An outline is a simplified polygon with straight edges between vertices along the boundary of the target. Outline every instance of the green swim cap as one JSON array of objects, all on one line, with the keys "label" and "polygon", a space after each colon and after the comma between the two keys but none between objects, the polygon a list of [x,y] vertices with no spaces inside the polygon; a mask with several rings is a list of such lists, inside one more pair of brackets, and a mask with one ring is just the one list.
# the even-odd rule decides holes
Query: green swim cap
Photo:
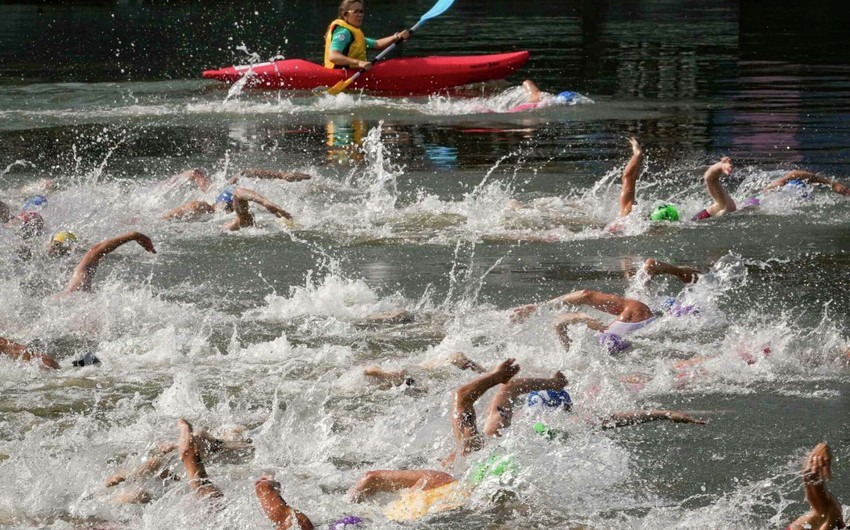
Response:
[{"label": "green swim cap", "polygon": [[649,217],[651,221],[679,221],[679,215],[676,209],[672,205],[666,204],[656,207]]},{"label": "green swim cap", "polygon": [[542,436],[551,441],[558,440],[564,440],[567,438],[567,434],[560,430],[551,428],[542,422],[536,422],[533,426],[533,430]]},{"label": "green swim cap", "polygon": [[478,484],[488,477],[498,477],[508,473],[514,474],[518,469],[517,465],[514,459],[513,455],[491,455],[485,461],[477,463],[469,476],[469,481],[474,485]]}]

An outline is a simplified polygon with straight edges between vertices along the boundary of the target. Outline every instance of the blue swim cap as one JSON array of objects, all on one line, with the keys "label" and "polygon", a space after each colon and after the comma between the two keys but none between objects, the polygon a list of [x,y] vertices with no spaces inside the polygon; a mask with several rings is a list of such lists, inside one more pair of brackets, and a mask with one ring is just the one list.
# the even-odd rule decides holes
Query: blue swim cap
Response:
[{"label": "blue swim cap", "polygon": [[235,189],[235,185],[230,185],[225,188],[217,197],[215,200],[215,203],[224,203],[232,207],[233,200],[233,196]]},{"label": "blue swim cap", "polygon": [[790,179],[783,187],[783,189],[798,193],[801,198],[806,199],[811,198],[811,192],[806,182],[800,179]]},{"label": "blue swim cap", "polygon": [[568,411],[571,409],[572,403],[571,398],[567,391],[563,390],[555,391],[548,390],[534,391],[528,393],[528,407],[562,408]]},{"label": "blue swim cap", "polygon": [[22,208],[22,211],[30,211],[37,210],[46,205],[48,201],[46,197],[40,195],[36,195],[27,199]]},{"label": "blue swim cap", "polygon": [[605,347],[610,355],[615,356],[631,348],[631,344],[620,336],[613,333],[602,333],[599,337],[599,343]]},{"label": "blue swim cap", "polygon": [[577,93],[570,91],[564,91],[555,96],[556,102],[563,103],[572,103],[577,99],[578,95]]},{"label": "blue swim cap", "polygon": [[341,518],[334,522],[329,526],[329,530],[347,530],[350,528],[356,527],[365,522],[362,518],[355,516],[347,516],[342,518]]}]

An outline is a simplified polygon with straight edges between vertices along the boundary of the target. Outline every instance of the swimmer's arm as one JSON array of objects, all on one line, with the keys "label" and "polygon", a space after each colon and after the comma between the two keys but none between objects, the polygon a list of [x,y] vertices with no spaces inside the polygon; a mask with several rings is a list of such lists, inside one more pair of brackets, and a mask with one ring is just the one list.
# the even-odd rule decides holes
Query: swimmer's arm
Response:
[{"label": "swimmer's arm", "polygon": [[799,170],[795,170],[788,173],[784,176],[772,182],[762,190],[763,192],[786,185],[790,180],[799,180],[807,182],[828,185],[834,192],[842,194],[850,195],[850,191],[847,187],[840,184],[836,180],[813,173]]},{"label": "swimmer's arm", "polygon": [[308,174],[297,172],[287,172],[252,168],[248,168],[240,171],[236,177],[240,177],[261,179],[282,180],[289,182],[294,182],[311,179],[313,177]]},{"label": "swimmer's arm", "polygon": [[201,191],[205,191],[210,187],[211,182],[207,176],[198,168],[194,168],[176,175],[165,181],[170,185],[178,185],[184,182],[194,182]]},{"label": "swimmer's arm", "polygon": [[689,423],[702,425],[707,424],[705,420],[694,418],[689,415],[679,411],[663,410],[650,410],[648,411],[631,411],[615,413],[608,417],[602,420],[602,429],[609,429],[640,424],[654,421],[667,420],[677,423]]},{"label": "swimmer's arm", "polygon": [[236,188],[234,191],[234,200],[240,200],[253,202],[262,206],[278,218],[282,217],[288,219],[292,219],[291,214],[284,210],[261,195],[247,188]]},{"label": "swimmer's arm", "polygon": [[33,360],[38,360],[44,368],[59,369],[59,364],[53,358],[45,354],[29,351],[26,346],[10,341],[0,337],[0,353],[14,359],[26,362]]},{"label": "swimmer's arm", "polygon": [[93,246],[84,256],[75,269],[71,280],[66,288],[61,294],[69,294],[79,290],[88,291],[100,261],[103,257],[128,242],[135,241],[148,252],[153,253],[157,253],[150,238],[147,236],[138,232],[129,232],[127,233],[104,241]]}]

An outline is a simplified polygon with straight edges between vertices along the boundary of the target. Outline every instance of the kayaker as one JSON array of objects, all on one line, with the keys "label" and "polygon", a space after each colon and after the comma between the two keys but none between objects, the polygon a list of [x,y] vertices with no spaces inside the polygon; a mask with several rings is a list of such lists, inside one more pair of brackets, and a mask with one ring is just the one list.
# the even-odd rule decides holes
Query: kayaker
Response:
[{"label": "kayaker", "polygon": [[343,0],[340,5],[338,17],[329,26],[325,36],[324,66],[329,69],[350,67],[368,69],[373,65],[367,60],[366,49],[381,50],[400,40],[408,40],[410,31],[404,30],[378,40],[367,38],[361,29],[364,17],[364,3],[360,0]]}]

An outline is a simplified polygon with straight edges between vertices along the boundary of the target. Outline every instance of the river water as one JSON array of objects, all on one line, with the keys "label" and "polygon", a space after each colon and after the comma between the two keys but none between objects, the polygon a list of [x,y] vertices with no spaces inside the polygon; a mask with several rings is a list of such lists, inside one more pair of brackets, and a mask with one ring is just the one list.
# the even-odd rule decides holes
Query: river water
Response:
[{"label": "river water", "polygon": [[[824,8],[780,2],[488,2],[468,0],[428,23],[400,52],[407,56],[531,51],[531,61],[515,77],[455,94],[412,98],[230,90],[199,78],[203,69],[283,57],[321,58],[321,33],[336,11],[333,3],[300,1],[247,3],[27,2],[0,5],[0,199],[16,209],[48,178],[58,182],[42,212],[50,233],[69,228],[81,238],[71,257],[47,259],[39,240],[24,261],[15,232],[0,230],[0,335],[52,354],[64,368],[51,373],[0,358],[0,526],[19,528],[269,528],[253,494],[252,480],[269,471],[283,483],[284,497],[322,527],[347,513],[368,517],[370,528],[396,528],[378,504],[350,505],[344,491],[370,469],[436,468],[453,446],[449,412],[452,390],[472,376],[442,363],[456,350],[487,366],[514,356],[526,375],[567,374],[575,411],[545,420],[569,433],[565,441],[549,442],[530,429],[537,418],[520,406],[511,431],[451,471],[460,475],[487,454],[513,453],[519,470],[478,486],[466,508],[403,525],[418,528],[780,528],[806,509],[798,472],[804,454],[820,440],[830,441],[836,456],[831,490],[850,503],[847,330],[850,313],[850,211],[847,199],[819,187],[808,200],[785,190],[765,196],[760,209],[710,221],[658,225],[637,219],[614,237],[603,228],[616,217],[619,177],[630,153],[626,138],[638,136],[648,153],[637,191],[639,212],[672,201],[687,219],[710,203],[701,176],[708,164],[727,154],[736,166],[724,183],[740,201],[792,168],[809,168],[850,182],[850,56],[841,18]],[[209,463],[207,471],[226,496],[219,511],[193,499],[183,482],[145,482],[154,499],[143,505],[119,505],[103,480],[118,468],[138,466],[161,440],[174,439],[179,416],[218,433],[239,425],[251,430],[254,452]],[[698,315],[665,316],[635,337],[633,352],[609,358],[590,331],[576,328],[569,351],[557,342],[549,312],[512,326],[509,308],[582,288],[629,294],[658,309],[670,295],[700,307]],[[306,172],[315,177],[299,184],[247,179],[242,182],[292,212],[298,224],[291,228],[258,211],[258,226],[231,234],[221,230],[226,215],[189,223],[162,222],[159,214],[191,199],[212,199],[231,174],[246,166]],[[150,234],[159,253],[151,255],[131,243],[107,257],[91,291],[56,299],[86,247],[131,229]],[[592,419],[620,410],[674,407],[710,421],[706,426],[659,423],[605,432]],[[380,36],[413,24],[432,4],[376,1],[368,5],[366,34]],[[649,256],[714,271],[691,288],[659,278],[647,284],[632,274]],[[522,101],[518,85],[528,77],[549,93],[573,90],[585,96],[576,103],[511,114],[501,112]],[[369,364],[408,371],[418,381],[414,388],[375,389],[360,373]],[[158,183],[189,167],[202,167],[215,182],[209,193]],[[374,325],[367,316],[400,308],[413,314],[413,322]],[[104,362],[100,367],[70,368],[71,360],[90,350]],[[697,355],[709,358],[695,369],[675,371],[674,364]]]}]

